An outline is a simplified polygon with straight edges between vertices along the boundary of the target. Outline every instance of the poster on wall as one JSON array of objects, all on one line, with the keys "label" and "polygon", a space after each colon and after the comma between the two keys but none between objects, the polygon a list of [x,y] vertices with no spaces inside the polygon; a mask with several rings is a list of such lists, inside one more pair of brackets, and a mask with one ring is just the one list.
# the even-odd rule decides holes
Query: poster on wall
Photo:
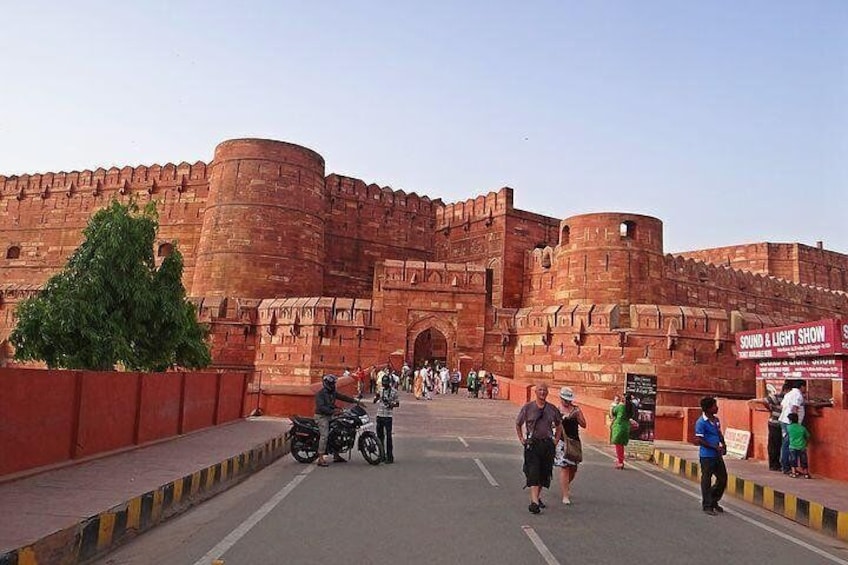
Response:
[{"label": "poster on wall", "polygon": [[845,372],[845,362],[842,358],[830,357],[823,357],[810,359],[774,359],[756,362],[756,379],[772,382],[793,379],[816,380],[841,380]]},{"label": "poster on wall", "polygon": [[738,359],[772,359],[814,357],[841,355],[848,353],[848,326],[838,319],[826,319],[812,322],[737,332],[735,336],[736,346],[736,355]]},{"label": "poster on wall", "polygon": [[628,445],[628,452],[641,457],[649,457],[653,451],[653,443],[655,435],[656,401],[657,393],[657,376],[632,374],[626,374],[625,393],[632,396],[632,409],[633,419],[636,423],[631,429],[630,441]]}]

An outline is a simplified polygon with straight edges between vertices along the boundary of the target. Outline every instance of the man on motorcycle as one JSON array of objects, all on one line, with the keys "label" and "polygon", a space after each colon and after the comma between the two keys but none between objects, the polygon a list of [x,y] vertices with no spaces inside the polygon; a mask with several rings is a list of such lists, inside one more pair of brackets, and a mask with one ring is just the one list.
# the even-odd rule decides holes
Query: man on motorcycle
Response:
[{"label": "man on motorcycle", "polygon": [[[315,419],[318,424],[320,436],[318,448],[318,460],[317,465],[323,467],[329,466],[326,460],[328,438],[329,434],[330,420],[337,410],[335,403],[336,399],[355,404],[360,404],[359,400],[340,393],[336,391],[336,376],[329,374],[323,377],[322,382],[322,387],[316,394],[315,398],[316,402]],[[333,462],[345,462],[347,461],[338,454],[334,452],[333,457]]]}]

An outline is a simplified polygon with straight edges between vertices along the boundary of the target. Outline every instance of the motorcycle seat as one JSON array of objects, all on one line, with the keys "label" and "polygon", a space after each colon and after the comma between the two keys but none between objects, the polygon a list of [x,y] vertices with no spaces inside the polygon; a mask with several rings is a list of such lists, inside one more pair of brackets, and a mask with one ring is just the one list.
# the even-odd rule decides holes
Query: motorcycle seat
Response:
[{"label": "motorcycle seat", "polygon": [[295,416],[291,418],[294,424],[297,425],[307,427],[317,427],[317,423],[314,418]]}]

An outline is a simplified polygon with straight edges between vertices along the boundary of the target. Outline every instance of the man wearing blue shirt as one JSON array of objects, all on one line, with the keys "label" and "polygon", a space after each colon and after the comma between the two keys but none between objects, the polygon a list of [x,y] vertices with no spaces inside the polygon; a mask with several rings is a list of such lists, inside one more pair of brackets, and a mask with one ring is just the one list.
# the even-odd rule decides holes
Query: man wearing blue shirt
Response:
[{"label": "man wearing blue shirt", "polygon": [[726,447],[719,420],[716,416],[718,409],[717,402],[714,397],[703,397],[700,403],[704,415],[696,421],[695,430],[696,442],[700,447],[699,451],[701,474],[702,510],[709,515],[714,516],[724,511],[719,502],[725,490],[727,482],[727,472],[723,457],[726,452]]}]

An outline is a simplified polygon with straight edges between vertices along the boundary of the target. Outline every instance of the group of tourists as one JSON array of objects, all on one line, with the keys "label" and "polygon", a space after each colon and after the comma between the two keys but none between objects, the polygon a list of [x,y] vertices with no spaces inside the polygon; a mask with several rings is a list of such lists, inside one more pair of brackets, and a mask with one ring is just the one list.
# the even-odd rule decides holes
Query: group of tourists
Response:
[{"label": "group of tourists", "polygon": [[[571,506],[571,486],[583,457],[579,429],[588,427],[585,415],[576,403],[573,388],[565,386],[558,390],[558,405],[548,401],[548,384],[541,383],[535,386],[535,399],[522,406],[515,420],[516,433],[524,453],[523,469],[529,491],[529,513],[538,514],[547,506],[541,498],[542,488],[550,488],[554,468],[558,469],[562,503]],[[372,370],[367,392],[374,395],[373,402],[377,404],[377,435],[383,445],[386,463],[394,463],[392,432],[393,411],[399,404],[399,390],[413,393],[416,399],[432,399],[435,394],[457,394],[463,379],[458,368],[451,371],[444,365],[425,363],[414,369],[405,362],[399,375],[388,366]],[[779,394],[772,388],[766,398],[755,401],[766,405],[770,411],[768,448],[770,468],[797,477],[810,478],[806,449],[809,433],[803,425],[806,385],[805,381],[787,381]],[[727,470],[723,459],[727,449],[719,418],[717,399],[709,396],[700,400],[702,415],[697,421],[694,429],[701,471],[702,510],[710,516],[725,512],[719,503],[727,486]],[[326,437],[330,419],[335,409],[334,400],[360,403],[366,386],[365,372],[359,366],[355,373],[345,372],[356,380],[358,396],[353,399],[335,391],[335,377],[324,379],[324,386],[316,395],[316,413],[321,435],[318,466],[327,466]],[[635,418],[639,402],[628,392],[623,398],[616,396],[610,407],[610,442],[615,448],[615,469],[623,469],[625,464],[625,446],[629,443],[631,432],[638,424]],[[470,370],[467,376],[468,397],[477,397],[481,390],[485,397],[494,398],[497,381],[490,372]],[[344,461],[336,454],[334,461]]]},{"label": "group of tourists", "polygon": [[581,408],[574,403],[574,391],[568,387],[562,387],[559,391],[560,407],[547,401],[549,391],[547,384],[541,383],[535,387],[535,400],[527,403],[520,410],[516,419],[516,433],[524,451],[524,471],[530,499],[529,511],[534,514],[539,514],[546,506],[541,497],[542,488],[550,488],[554,466],[559,469],[559,477],[563,504],[571,505],[571,484],[575,478],[578,466],[582,460],[582,446],[579,436],[579,428],[588,426]]},{"label": "group of tourists", "polygon": [[805,406],[810,405],[806,397],[806,382],[802,380],[787,380],[783,384],[779,393],[771,383],[767,385],[767,396],[754,402],[763,404],[769,410],[767,450],[770,470],[779,471],[794,478],[810,478],[807,453],[807,444],[810,436],[803,424],[805,415]]},{"label": "group of tourists", "polygon": [[[540,383],[535,388],[535,399],[522,406],[516,418],[516,433],[524,452],[524,472],[529,493],[529,513],[538,514],[547,506],[541,498],[542,488],[550,488],[554,468],[559,468],[559,479],[563,505],[571,505],[571,486],[583,457],[579,429],[587,426],[586,418],[579,406],[574,403],[575,393],[570,387],[559,388],[559,406],[548,402],[548,384]],[[720,423],[717,417],[718,403],[714,397],[706,397],[701,400],[702,417],[695,423],[696,442],[699,446],[701,476],[702,508],[710,516],[725,512],[719,503],[727,486],[727,472],[723,458],[726,453],[726,445]],[[623,399],[616,397],[610,407],[610,441],[615,447],[615,468],[623,470],[625,461],[625,447],[629,442],[631,431],[638,423],[634,418],[637,406],[635,397],[627,393]],[[798,468],[806,469],[806,457],[799,452],[796,456]],[[790,423],[797,421],[797,409],[789,408]]]}]

